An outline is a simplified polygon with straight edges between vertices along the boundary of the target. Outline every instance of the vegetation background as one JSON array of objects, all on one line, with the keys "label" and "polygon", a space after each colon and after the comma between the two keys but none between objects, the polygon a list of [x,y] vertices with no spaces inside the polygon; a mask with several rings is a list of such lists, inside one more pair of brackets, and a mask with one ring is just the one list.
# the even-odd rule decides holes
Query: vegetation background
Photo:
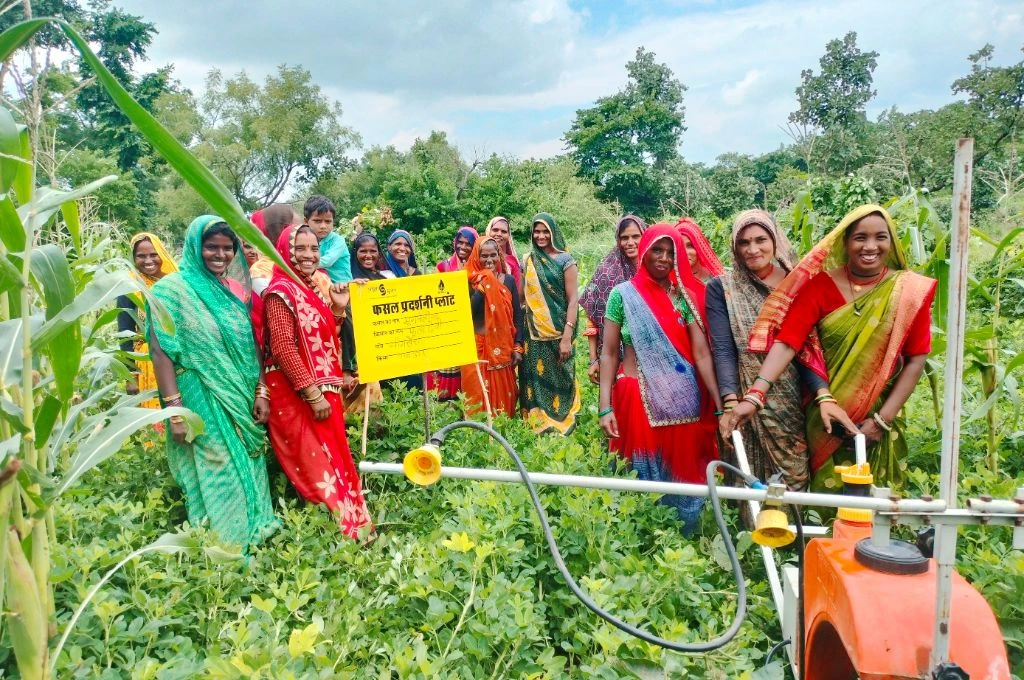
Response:
[{"label": "vegetation background", "polygon": [[[106,3],[40,0],[30,10],[63,18],[82,40],[56,24],[15,39],[29,3],[2,3],[0,92],[10,120],[0,118],[3,228],[0,235],[0,561],[6,578],[0,671],[6,677],[377,677],[784,677],[781,665],[766,658],[779,636],[758,556],[741,530],[739,543],[751,593],[750,618],[735,642],[714,654],[681,657],[625,637],[578,606],[552,567],[521,486],[454,482],[414,490],[402,479],[369,477],[364,484],[382,536],[366,551],[341,538],[327,515],[298,501],[280,470],[272,470],[285,530],[244,560],[194,526],[167,537],[186,517],[156,434],[146,427],[132,401],[117,394],[125,372],[104,294],[130,284],[123,245],[134,230],[153,229],[177,245],[189,220],[215,206],[248,236],[238,211],[321,191],[338,204],[341,230],[406,228],[416,236],[423,262],[446,256],[455,227],[507,214],[522,252],[533,212],[550,210],[564,228],[586,279],[609,246],[615,217],[633,211],[652,221],[695,216],[726,262],[730,216],[755,204],[772,210],[803,252],[852,206],[874,200],[891,206],[915,267],[945,283],[953,144],[963,134],[976,138],[961,494],[1009,497],[1024,483],[1019,372],[1024,363],[1024,174],[1020,138],[1024,111],[1024,62],[994,67],[989,44],[965,57],[964,75],[951,84],[951,103],[939,109],[865,116],[878,54],[860,49],[852,32],[829,42],[819,63],[802,73],[797,108],[786,121],[792,142],[764,155],[724,154],[712,165],[687,163],[680,148],[686,87],[643,47],[628,65],[628,85],[579,111],[565,138],[569,153],[553,159],[467,158],[439,131],[405,150],[366,148],[301,66],[283,66],[263,82],[212,71],[202,92],[184,91],[169,68],[141,76],[137,68],[157,28]],[[724,629],[736,605],[723,548],[709,517],[695,540],[683,540],[669,511],[640,496],[563,488],[542,493],[570,568],[599,603],[670,638],[707,639]],[[1015,674],[1024,677],[1024,555],[1011,549],[1008,529],[963,529],[957,567],[984,592],[999,618]],[[611,475],[596,418],[596,394],[585,378],[582,345],[578,365],[586,405],[572,437],[534,437],[517,421],[497,422],[533,470]],[[905,410],[911,447],[906,494],[936,493],[946,299],[934,308],[935,344],[927,375]],[[368,458],[394,462],[423,438],[416,395],[390,394],[374,419]],[[444,449],[448,464],[508,467],[500,451],[476,434],[459,434]],[[458,418],[459,405],[433,405],[434,424]],[[118,84],[141,105],[141,114],[110,94]],[[112,575],[104,575],[133,551],[156,545]],[[182,145],[214,173],[205,177],[174,144]],[[27,631],[25,612],[42,612],[36,631]],[[162,123],[166,139],[144,117],[148,111]]]}]

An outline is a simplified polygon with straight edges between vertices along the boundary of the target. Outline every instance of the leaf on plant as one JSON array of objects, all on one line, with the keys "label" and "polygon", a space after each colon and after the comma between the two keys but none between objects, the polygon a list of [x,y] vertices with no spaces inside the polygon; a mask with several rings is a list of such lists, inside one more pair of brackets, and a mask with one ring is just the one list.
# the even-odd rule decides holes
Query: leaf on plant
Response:
[{"label": "leaf on plant", "polygon": [[26,243],[25,229],[10,196],[1,196],[0,201],[0,239],[9,251],[17,253],[23,251]]},{"label": "leaf on plant", "polygon": [[474,548],[476,544],[469,538],[466,532],[452,533],[450,538],[443,541],[442,544],[450,550],[462,553],[468,552]]},{"label": "leaf on plant", "polygon": [[301,630],[297,628],[292,630],[289,638],[288,647],[290,656],[294,659],[306,653],[313,651],[317,638],[321,631],[320,627],[315,623],[311,623]]},{"label": "leaf on plant", "polygon": [[72,457],[69,469],[57,490],[58,495],[62,494],[86,472],[116,453],[128,437],[141,428],[177,415],[183,416],[191,433],[199,434],[203,432],[203,420],[187,408],[175,407],[160,409],[136,408],[122,408],[110,415],[106,422],[98,421],[96,427],[85,440],[79,443]]},{"label": "leaf on plant", "polygon": [[754,671],[750,676],[750,680],[785,680],[785,676],[784,667],[781,661],[776,660],[763,667]]}]

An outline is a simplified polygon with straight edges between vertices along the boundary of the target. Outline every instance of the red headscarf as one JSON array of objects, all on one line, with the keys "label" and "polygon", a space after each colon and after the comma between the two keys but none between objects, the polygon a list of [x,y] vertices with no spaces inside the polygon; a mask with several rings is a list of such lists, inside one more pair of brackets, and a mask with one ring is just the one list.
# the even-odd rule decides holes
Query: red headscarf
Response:
[{"label": "red headscarf", "polygon": [[250,221],[266,236],[267,235],[263,213],[262,208],[253,212],[250,217]]},{"label": "red headscarf", "polygon": [[697,253],[698,264],[713,277],[722,275],[725,270],[706,237],[697,223],[689,217],[683,217],[675,226],[679,233],[690,241]]},{"label": "red headscarf", "polygon": [[286,227],[277,240],[276,248],[293,273],[303,284],[296,283],[278,264],[274,266],[273,276],[263,296],[276,295],[283,299],[296,317],[295,340],[307,369],[319,385],[340,385],[342,374],[337,328],[330,303],[313,280],[299,269],[294,253],[295,239],[304,225]]},{"label": "red headscarf", "polygon": [[671,240],[674,247],[674,265],[669,277],[695,316],[702,331],[705,327],[703,315],[704,286],[692,273],[681,236],[675,227],[666,223],[651,225],[644,233],[639,244],[639,267],[631,281],[657,319],[676,350],[691,363],[694,359],[690,341],[684,325],[678,322],[678,313],[662,285],[650,275],[644,263],[645,256],[655,243],[663,239]]},{"label": "red headscarf", "polygon": [[[484,326],[482,359],[486,359],[492,365],[504,365],[511,361],[515,335],[514,310],[511,292],[499,279],[495,273],[484,266],[480,256],[480,248],[484,243],[498,244],[495,240],[486,236],[477,239],[471,253],[466,262],[465,267],[471,286],[484,295],[485,322]],[[499,249],[498,267],[500,273],[504,263]]]}]

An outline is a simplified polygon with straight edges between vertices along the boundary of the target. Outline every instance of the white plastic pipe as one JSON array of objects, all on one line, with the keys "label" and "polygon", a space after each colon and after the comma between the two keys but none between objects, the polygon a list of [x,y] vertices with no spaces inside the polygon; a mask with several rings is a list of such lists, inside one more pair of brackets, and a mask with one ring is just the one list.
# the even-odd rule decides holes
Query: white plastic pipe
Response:
[{"label": "white plastic pipe", "polygon": [[[780,575],[773,549],[759,544],[760,551],[768,579],[770,589],[777,613],[780,629],[785,633],[785,603]],[[731,434],[739,468],[746,474],[751,474],[743,440],[739,430],[733,430]],[[747,503],[751,513],[752,520],[756,523],[761,507],[760,503],[750,499]],[[802,645],[791,644],[788,651],[792,666],[793,657],[792,650],[797,649],[802,649]],[[794,676],[797,671],[794,665]]]},{"label": "white plastic pipe", "polygon": [[[536,484],[621,491],[702,497],[708,497],[707,486],[702,484],[655,482],[612,477],[602,477],[530,472],[529,479]],[[804,506],[843,507],[874,510],[884,512],[942,512],[946,506],[943,500],[902,499],[893,501],[887,499],[804,492],[785,491],[781,499],[784,503]],[[518,483],[522,481],[519,473],[515,471],[484,468],[472,468],[441,466],[441,478]],[[717,486],[718,494],[723,499],[764,502],[768,491],[727,486]],[[360,473],[370,473],[405,475],[402,464],[364,461],[359,464]]]},{"label": "white plastic pipe", "polygon": [[854,440],[856,461],[857,465],[866,464],[867,460],[866,449],[866,436],[862,433],[858,433],[854,435]]}]

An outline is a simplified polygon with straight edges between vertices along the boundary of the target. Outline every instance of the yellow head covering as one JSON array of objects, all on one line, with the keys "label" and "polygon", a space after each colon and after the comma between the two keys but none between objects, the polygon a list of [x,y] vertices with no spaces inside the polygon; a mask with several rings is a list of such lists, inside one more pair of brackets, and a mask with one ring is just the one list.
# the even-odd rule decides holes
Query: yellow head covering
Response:
[{"label": "yellow head covering", "polygon": [[[132,257],[132,262],[134,267],[134,255],[136,245],[141,241],[146,240],[150,241],[161,260],[160,270],[161,276],[178,271],[178,267],[168,250],[159,237],[152,233],[148,232],[139,232],[130,239],[130,249]],[[147,287],[151,287],[158,279],[147,276],[136,269],[136,272],[140,279],[146,283]]]}]

